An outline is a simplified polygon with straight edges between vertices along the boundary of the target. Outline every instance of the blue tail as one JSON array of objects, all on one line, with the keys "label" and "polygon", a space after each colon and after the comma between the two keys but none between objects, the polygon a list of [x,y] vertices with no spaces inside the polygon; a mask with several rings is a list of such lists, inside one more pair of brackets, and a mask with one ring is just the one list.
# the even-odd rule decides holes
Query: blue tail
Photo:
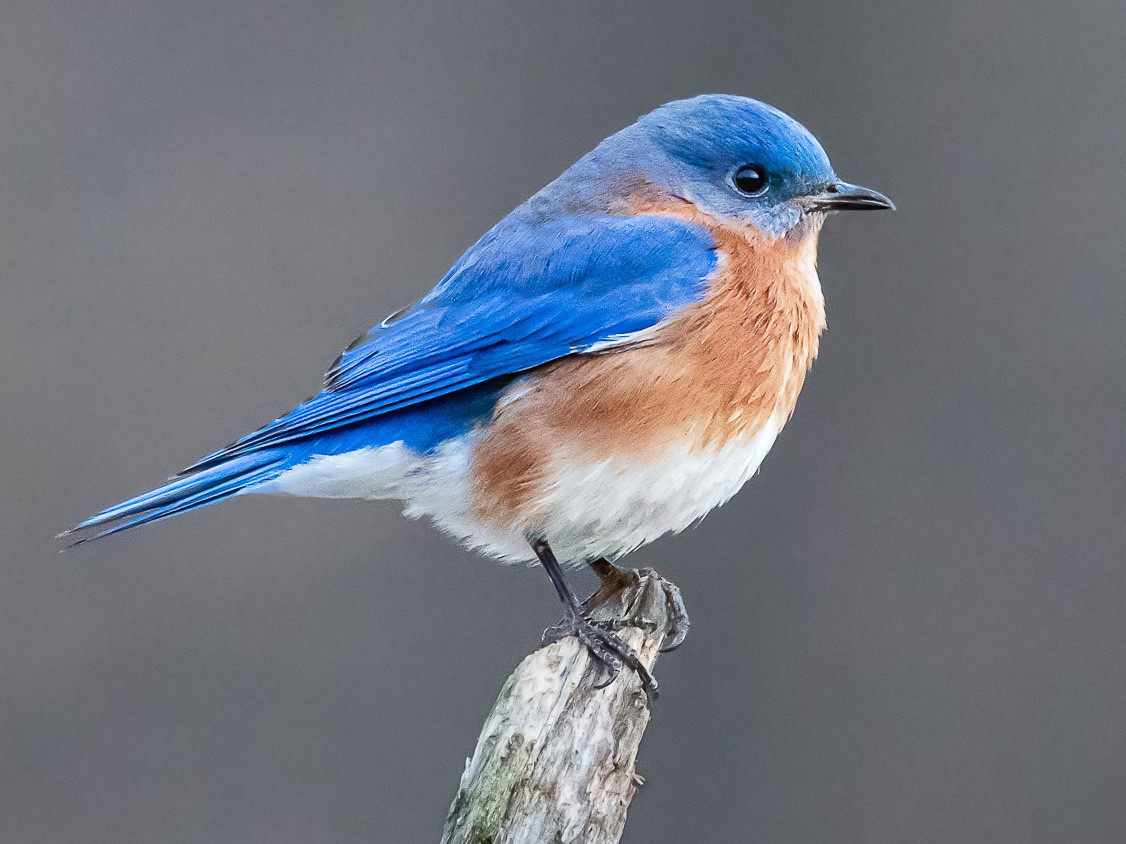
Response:
[{"label": "blue tail", "polygon": [[285,451],[273,450],[244,455],[204,470],[174,478],[162,486],[103,511],[59,535],[69,547],[145,524],[163,519],[227,499],[248,488],[276,478],[292,463]]},{"label": "blue tail", "polygon": [[[362,448],[400,442],[420,453],[426,453],[445,440],[462,434],[490,416],[504,383],[491,383],[359,423],[341,427],[318,436],[306,437],[286,444],[225,458],[215,455],[190,467],[160,487],[105,510],[60,535],[68,547],[173,516],[227,499],[277,478],[286,470],[320,455],[342,454]],[[291,412],[290,416],[303,413],[303,405]]]}]

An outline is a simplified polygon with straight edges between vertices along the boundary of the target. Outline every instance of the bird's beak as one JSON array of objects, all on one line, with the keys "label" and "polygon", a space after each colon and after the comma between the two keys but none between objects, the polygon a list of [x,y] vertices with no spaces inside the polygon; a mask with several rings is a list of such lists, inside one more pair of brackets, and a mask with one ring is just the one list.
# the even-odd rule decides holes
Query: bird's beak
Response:
[{"label": "bird's beak", "polygon": [[822,192],[809,197],[809,210],[823,212],[842,210],[895,210],[895,205],[888,197],[876,191],[863,187],[838,180],[832,184]]}]

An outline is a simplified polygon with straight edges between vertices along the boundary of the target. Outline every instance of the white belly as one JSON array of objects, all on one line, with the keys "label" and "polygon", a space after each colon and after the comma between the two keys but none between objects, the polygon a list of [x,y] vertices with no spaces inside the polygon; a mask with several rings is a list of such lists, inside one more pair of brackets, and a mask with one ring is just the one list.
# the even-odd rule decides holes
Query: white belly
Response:
[{"label": "white belly", "polygon": [[273,492],[307,496],[404,500],[406,516],[431,518],[438,527],[470,547],[507,562],[535,562],[525,537],[530,530],[547,538],[560,560],[577,564],[600,557],[616,558],[667,534],[682,531],[731,498],[758,469],[786,419],[777,413],[756,433],[714,449],[700,449],[681,442],[669,447],[659,459],[642,463],[618,457],[592,462],[577,454],[559,454],[550,463],[549,479],[528,517],[502,528],[481,522],[472,512],[469,470],[474,434],[446,442],[430,455],[421,456],[400,443],[338,455],[317,457],[288,471],[254,492]]},{"label": "white belly", "polygon": [[614,458],[590,464],[579,459],[558,461],[543,501],[543,533],[561,559],[587,560],[603,556],[613,559],[670,533],[680,532],[702,519],[708,512],[729,500],[756,471],[772,446],[784,420],[773,416],[758,433],[715,449],[700,449],[681,442],[670,447],[658,461],[639,463]]}]

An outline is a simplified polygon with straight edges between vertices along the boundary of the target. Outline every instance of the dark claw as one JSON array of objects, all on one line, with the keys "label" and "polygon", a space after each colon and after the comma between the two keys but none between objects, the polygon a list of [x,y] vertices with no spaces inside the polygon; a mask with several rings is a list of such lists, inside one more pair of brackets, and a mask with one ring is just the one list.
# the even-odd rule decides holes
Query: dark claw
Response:
[{"label": "dark claw", "polygon": [[690,626],[690,621],[680,588],[651,569],[643,569],[639,574],[655,576],[660,582],[664,593],[668,618],[667,641],[659,650],[663,653],[675,650],[684,642],[688,634]]},{"label": "dark claw", "polygon": [[606,679],[594,684],[593,688],[597,690],[601,690],[610,686],[618,677],[620,670],[617,665],[610,663],[605,663],[607,674]]},{"label": "dark claw", "polygon": [[[567,583],[558,560],[545,539],[539,536],[529,535],[528,542],[553,584],[568,614],[559,625],[544,631],[543,642],[554,642],[567,635],[575,635],[586,648],[593,658],[608,673],[608,677],[595,688],[605,688],[617,678],[623,665],[628,666],[638,677],[650,704],[657,698],[657,683],[636,654],[614,631],[621,629],[626,624],[594,622],[589,615],[589,609],[613,595],[631,582],[636,583],[639,576],[637,572],[624,572],[602,558],[589,564],[603,582],[603,588],[584,605],[580,603]],[[670,625],[670,631],[679,636],[679,628],[673,631]],[[666,589],[666,601],[671,600]]]},{"label": "dark claw", "polygon": [[543,642],[553,643],[569,635],[575,635],[606,673],[606,677],[595,684],[594,688],[601,689],[608,687],[617,679],[623,666],[627,666],[637,675],[650,703],[658,697],[658,684],[633,649],[618,637],[614,631],[628,625],[618,622],[609,622],[596,621],[584,616],[567,616],[557,625],[544,631]]},{"label": "dark claw", "polygon": [[607,687],[615,681],[620,673],[622,662],[614,653],[599,642],[586,640],[580,634],[580,639],[587,647],[602,666],[606,674],[605,678],[594,685],[594,689],[602,689]]},{"label": "dark claw", "polygon": [[679,588],[674,584],[668,581],[663,581],[669,620],[668,635],[668,641],[660,648],[660,652],[669,652],[678,648],[685,640],[689,632],[690,620]]}]

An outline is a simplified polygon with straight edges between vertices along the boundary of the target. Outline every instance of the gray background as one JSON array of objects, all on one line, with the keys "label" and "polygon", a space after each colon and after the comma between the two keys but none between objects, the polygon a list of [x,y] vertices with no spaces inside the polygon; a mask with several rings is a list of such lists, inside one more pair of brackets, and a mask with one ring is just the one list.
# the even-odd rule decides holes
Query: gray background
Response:
[{"label": "gray background", "polygon": [[342,346],[386,313],[422,294],[480,232],[603,137],[664,100],[711,90],[752,94],[789,110],[821,137],[842,176],[887,191],[899,213],[831,219],[820,251],[831,326],[795,417],[750,488],[696,530],[635,555],[681,584],[696,622],[687,645],[658,666],[664,693],[645,741],[627,842],[1120,841],[1126,839],[1126,529],[1124,204],[1126,200],[1126,7],[1121,3],[516,3],[512,4],[6,1],[0,7],[0,554],[0,837],[17,842],[420,842],[434,840],[481,721],[506,674],[559,612],[543,573],[480,562],[389,505],[248,498],[59,557],[53,532],[132,493],[301,400]]}]

